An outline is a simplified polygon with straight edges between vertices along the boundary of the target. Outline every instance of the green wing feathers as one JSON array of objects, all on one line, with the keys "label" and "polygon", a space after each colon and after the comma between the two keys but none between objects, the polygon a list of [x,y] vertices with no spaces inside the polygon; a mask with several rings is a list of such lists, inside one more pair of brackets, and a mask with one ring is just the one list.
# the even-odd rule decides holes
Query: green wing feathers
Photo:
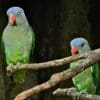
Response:
[{"label": "green wing feathers", "polygon": [[100,68],[98,63],[97,63],[93,65],[92,69],[92,73],[94,81],[95,84],[97,89],[100,87]]},{"label": "green wing feathers", "polygon": [[[95,94],[96,92],[96,86],[95,86],[93,78],[91,72],[91,68],[89,68],[85,70],[72,78],[73,83],[75,87],[76,87],[78,91],[83,91],[83,90],[89,93]],[[78,60],[80,61],[72,62],[70,65],[70,67],[75,67],[77,65],[81,64],[81,61],[83,60]]]},{"label": "green wing feathers", "polygon": [[[35,37],[34,32],[31,32],[33,31],[29,28],[28,30],[24,29],[26,30],[23,29],[21,32],[19,29],[19,32],[17,28],[17,30],[12,29],[12,32],[11,32],[6,29],[3,34],[3,40],[5,51],[7,65],[12,64],[10,63],[15,64],[19,63],[17,62],[24,63],[29,63],[30,59],[30,55],[32,51],[33,52],[34,51],[35,43]],[[14,77],[15,82],[20,83],[22,83],[25,78],[25,70],[20,70],[22,71],[16,71],[18,72],[14,73],[13,77]],[[13,33],[15,34],[12,34]],[[22,34],[23,33],[25,34]]]}]

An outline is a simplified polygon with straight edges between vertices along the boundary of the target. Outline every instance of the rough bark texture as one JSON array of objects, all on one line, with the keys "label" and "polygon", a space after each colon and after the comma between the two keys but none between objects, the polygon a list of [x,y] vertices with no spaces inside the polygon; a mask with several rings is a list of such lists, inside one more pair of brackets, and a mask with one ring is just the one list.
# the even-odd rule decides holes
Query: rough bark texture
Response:
[{"label": "rough bark texture", "polygon": [[[29,1],[21,0],[1,0],[0,3],[0,13],[3,12],[0,15],[0,35],[2,34],[2,30],[5,26],[7,23],[6,10],[11,6],[20,6],[24,9],[30,23],[32,27],[33,27],[36,34],[36,46],[34,54],[35,55],[30,58],[32,58],[32,62],[39,62],[51,60],[57,58],[65,57],[66,56],[70,55],[69,50],[70,52],[69,44],[70,40],[75,37],[82,36],[86,37],[89,41],[90,40],[89,32],[90,30],[88,21],[87,17],[88,9],[88,0],[76,0],[78,1],[70,0],[27,0]],[[49,78],[53,73],[61,71],[65,69],[63,66],[63,68],[59,68],[53,69],[55,68],[50,68],[45,70],[37,71],[38,73],[39,74],[34,76],[33,73],[36,73],[32,71],[28,72],[26,80],[27,80],[25,84],[19,85],[21,86],[17,85],[17,86],[10,81],[10,83],[8,82],[10,84],[9,95],[10,100],[12,100],[10,99],[16,95],[16,94],[25,89],[33,86],[33,83],[37,84],[37,78],[38,78],[38,82],[41,83],[49,79]],[[41,100],[42,97],[42,100],[66,100],[66,97],[60,97],[52,96],[52,92],[56,87],[54,89],[48,90],[44,92],[39,95],[40,100]],[[69,80],[67,86],[65,82],[59,85],[59,87],[68,87],[71,85],[71,81]],[[0,92],[2,92],[2,88],[0,88],[1,91]],[[33,100],[38,100],[38,98],[37,98]],[[1,81],[3,79],[1,78],[0,78]],[[34,83],[33,80],[33,79],[35,79]],[[0,100],[3,100],[1,97]],[[1,85],[0,83],[0,87],[2,87]],[[12,86],[12,90],[11,88]]]}]

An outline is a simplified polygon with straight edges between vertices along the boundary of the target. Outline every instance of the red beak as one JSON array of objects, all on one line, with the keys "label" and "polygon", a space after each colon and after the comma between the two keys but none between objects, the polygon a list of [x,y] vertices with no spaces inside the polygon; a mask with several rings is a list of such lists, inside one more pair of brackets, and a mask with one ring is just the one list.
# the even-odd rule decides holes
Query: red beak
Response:
[{"label": "red beak", "polygon": [[10,25],[14,25],[16,21],[16,16],[14,15],[10,15],[9,20],[9,22],[12,24]]},{"label": "red beak", "polygon": [[71,49],[71,53],[73,54],[77,54],[78,53],[78,49],[74,47],[72,48]]}]

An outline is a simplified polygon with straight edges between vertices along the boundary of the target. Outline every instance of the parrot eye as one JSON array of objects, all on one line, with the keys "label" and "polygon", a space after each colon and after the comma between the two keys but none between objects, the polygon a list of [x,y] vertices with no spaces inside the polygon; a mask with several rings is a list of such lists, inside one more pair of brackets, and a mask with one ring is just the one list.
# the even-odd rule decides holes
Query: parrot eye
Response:
[{"label": "parrot eye", "polygon": [[17,15],[20,15],[21,13],[22,12],[17,12]]},{"label": "parrot eye", "polygon": [[84,47],[84,43],[83,43],[79,46]]}]

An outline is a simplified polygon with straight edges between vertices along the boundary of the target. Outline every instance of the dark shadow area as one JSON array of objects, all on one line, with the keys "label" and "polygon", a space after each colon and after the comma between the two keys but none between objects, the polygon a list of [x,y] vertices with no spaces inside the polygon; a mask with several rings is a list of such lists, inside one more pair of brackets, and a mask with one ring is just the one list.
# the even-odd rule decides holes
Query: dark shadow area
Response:
[{"label": "dark shadow area", "polygon": [[95,48],[99,48],[100,46],[100,4],[99,0],[90,0],[89,5],[90,3],[89,15],[89,19],[91,27],[91,34],[93,46]]}]

